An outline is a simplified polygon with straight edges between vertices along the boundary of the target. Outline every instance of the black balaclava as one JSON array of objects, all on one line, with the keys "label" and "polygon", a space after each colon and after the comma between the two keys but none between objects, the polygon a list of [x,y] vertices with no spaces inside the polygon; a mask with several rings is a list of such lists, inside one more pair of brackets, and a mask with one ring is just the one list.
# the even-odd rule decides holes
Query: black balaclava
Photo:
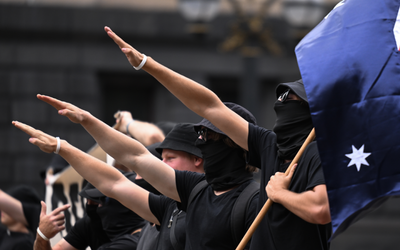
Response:
[{"label": "black balaclava", "polygon": [[221,140],[216,141],[212,140],[207,140],[206,142],[198,140],[195,145],[199,147],[202,153],[204,161],[204,168],[206,181],[208,182],[215,191],[223,191],[229,189],[252,179],[253,175],[245,169],[246,163],[243,149],[230,147]]},{"label": "black balaclava", "polygon": [[99,220],[100,218],[97,214],[96,210],[97,210],[98,205],[92,205],[86,204],[86,212],[87,216],[93,220]]},{"label": "black balaclava", "polygon": [[[221,140],[217,141],[212,140],[208,140],[205,142],[201,140],[196,140],[196,146],[199,147],[203,155],[205,176],[207,181],[215,191],[224,191],[241,184],[253,178],[253,174],[246,170],[247,163],[244,156],[245,152],[241,147],[235,148],[230,147]],[[239,115],[248,122],[256,125],[256,120],[252,113],[243,107],[237,104],[229,102],[223,102],[226,106]],[[202,126],[219,134],[228,136],[209,121],[209,120],[205,119],[194,125],[195,131],[198,132]]]},{"label": "black balaclava", "polygon": [[[111,241],[120,236],[126,234],[131,234],[135,230],[144,226],[145,222],[143,218],[124,206],[116,200],[107,197],[103,194],[91,184],[87,183],[80,193],[81,196],[101,204],[98,206],[87,205],[86,211],[91,220],[97,223],[100,221],[101,227]],[[153,187],[143,180],[136,180],[136,174],[134,173],[121,171],[129,180],[148,190]]]},{"label": "black balaclava", "polygon": [[276,101],[274,107],[277,117],[275,125],[273,130],[277,136],[278,156],[280,159],[291,160],[293,159],[305,140],[309,134],[313,127],[309,106],[305,103],[301,101],[295,100],[288,100],[283,102],[279,101]]},{"label": "black balaclava", "polygon": [[91,230],[97,237],[98,242],[97,243],[98,247],[105,243],[110,242],[110,241],[106,233],[103,229],[102,222],[100,217],[97,213],[97,211],[98,205],[92,205],[86,204],[86,213],[89,218],[90,218],[90,222],[89,226]]},{"label": "black balaclava", "polygon": [[140,228],[145,224],[144,220],[137,215],[132,211],[124,206],[116,200],[108,197],[104,197],[103,205],[97,208],[97,214],[100,216],[103,228],[110,240],[113,241],[115,238],[125,234],[131,234],[135,229]]}]

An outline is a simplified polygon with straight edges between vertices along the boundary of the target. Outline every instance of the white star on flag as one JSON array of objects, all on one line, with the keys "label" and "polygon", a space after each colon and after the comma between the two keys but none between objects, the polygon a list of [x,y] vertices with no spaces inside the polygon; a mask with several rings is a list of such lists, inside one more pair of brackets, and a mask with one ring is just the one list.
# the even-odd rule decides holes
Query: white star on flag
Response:
[{"label": "white star on flag", "polygon": [[349,167],[353,165],[356,165],[357,170],[360,171],[361,165],[362,164],[369,166],[369,164],[366,160],[366,158],[372,153],[364,153],[364,146],[363,144],[359,150],[356,149],[354,145],[352,145],[352,151],[354,151],[350,154],[345,154],[345,156],[351,159],[351,160],[347,167]]},{"label": "white star on flag", "polygon": [[393,31],[395,38],[396,44],[398,49],[400,50],[400,7],[398,13],[395,24]]}]

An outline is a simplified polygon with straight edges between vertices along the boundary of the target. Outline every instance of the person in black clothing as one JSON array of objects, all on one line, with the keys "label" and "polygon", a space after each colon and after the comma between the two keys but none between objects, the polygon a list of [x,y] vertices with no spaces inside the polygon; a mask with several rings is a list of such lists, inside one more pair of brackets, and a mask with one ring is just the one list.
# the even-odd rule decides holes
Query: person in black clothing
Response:
[{"label": "person in black clothing", "polygon": [[[46,239],[50,239],[62,229],[58,227],[63,221],[63,217],[56,217],[63,209],[57,207],[57,211],[50,216],[46,216],[45,203],[42,213],[39,229],[45,237],[38,235],[36,240],[34,249],[60,249],[62,250],[85,249],[89,246],[92,250],[119,249],[125,249],[127,250],[136,249],[141,229],[146,223],[142,218],[116,200],[105,196],[97,189],[92,184],[88,183],[80,193],[81,196],[87,198],[86,213],[83,218],[77,221],[65,237],[52,248]],[[137,178],[136,174],[132,172],[120,172],[131,182],[147,190],[157,193],[158,191],[141,178]]]},{"label": "person in black clothing", "polygon": [[[105,152],[109,154],[115,159],[139,174],[161,192],[168,197],[182,203],[182,210],[186,211],[186,225],[187,235],[185,249],[233,249],[236,245],[233,234],[231,234],[230,217],[234,203],[242,192],[254,182],[252,172],[247,168],[244,150],[237,146],[225,135],[221,133],[205,119],[199,124],[200,132],[204,132],[198,144],[205,159],[205,175],[186,171],[175,170],[151,155],[145,147],[135,140],[128,138],[121,133],[116,131],[87,112],[71,104],[43,95],[38,95],[39,99],[48,103],[59,110],[59,114],[67,116],[71,121],[81,124],[95,139]],[[84,153],[76,149],[64,140],[60,140],[60,147],[59,154],[71,164],[81,175],[109,197],[120,199],[129,194],[123,194],[124,190],[129,190],[136,193],[136,186],[128,185],[113,169],[99,161],[88,157],[83,158]],[[31,136],[30,141],[46,152],[55,152],[57,145],[57,139],[22,123],[13,121],[14,125]],[[146,206],[142,204],[134,204],[137,199],[129,199],[123,204],[136,211],[148,221],[157,220],[153,213],[149,213]],[[255,217],[258,196],[254,196],[249,205],[245,217],[246,223],[243,224],[243,230],[249,227]],[[193,199],[192,204],[188,206],[191,191],[196,185],[206,179],[209,184]],[[232,109],[234,109],[249,122],[255,123],[255,118],[248,111],[236,104],[232,104]],[[205,128],[210,128],[206,132]]]},{"label": "person in black clothing", "polygon": [[[185,223],[186,213],[178,208],[177,202],[163,195],[157,195],[150,193],[148,200],[150,210],[155,216],[160,223],[154,228],[147,226],[143,231],[139,243],[138,250],[175,250],[184,249],[186,238],[186,225]],[[200,149],[194,145],[198,137],[193,128],[193,124],[177,124],[166,137],[162,143],[156,146],[156,151],[160,153],[164,162],[174,169],[179,170],[183,170],[201,173],[204,173],[202,155]],[[182,161],[185,159],[189,159],[189,161]]]},{"label": "person in black clothing", "polygon": [[30,187],[24,185],[20,185],[12,188],[6,193],[0,190],[0,200],[1,222],[6,228],[0,228],[0,250],[21,250],[32,249],[35,238],[37,225],[38,226],[40,210],[40,199],[38,194]]},{"label": "person in black clothing", "polygon": [[[160,232],[157,238],[156,249],[174,249],[173,245],[185,246],[185,214],[180,211],[175,212],[177,205],[175,201],[162,195],[158,195],[157,191],[148,191],[143,189],[124,178],[108,181],[109,178],[117,178],[121,174],[113,168],[81,151],[78,150],[73,157],[74,161],[79,159],[79,163],[71,162],[69,163],[76,168],[93,169],[89,176],[83,175],[90,182],[94,176],[94,182],[98,181],[102,178],[106,179],[100,182],[105,186],[98,189],[107,187],[106,191],[111,187],[115,189],[117,193],[113,197],[149,221],[155,223]],[[203,173],[203,161],[201,157],[201,152],[194,144],[198,137],[193,128],[193,124],[177,124],[161,144],[156,144],[156,150],[162,154],[163,161],[172,168]],[[99,233],[92,231],[93,216],[85,216],[85,218],[77,222],[73,228],[64,239],[52,249],[81,249],[91,239],[94,245],[90,245],[92,249],[96,249],[99,244],[103,245],[98,249],[104,249],[104,245],[110,248],[112,243],[103,243],[107,237],[98,237]],[[90,204],[97,202],[92,206],[87,206],[87,209],[92,210],[92,208],[101,209],[94,206],[98,203],[105,204],[100,200],[95,200],[92,191],[89,197],[87,188],[80,194],[90,199]],[[169,226],[171,217],[178,217],[176,228],[174,231],[177,243],[171,242],[170,235],[171,226]],[[95,221],[101,220],[103,227],[109,221],[114,221],[109,218],[104,222],[101,217],[107,214],[104,210],[101,214],[97,213],[98,218]],[[50,228],[42,230],[45,235],[50,237],[58,231]],[[41,244],[37,244],[38,249],[47,249],[41,243],[44,243],[42,238],[38,238]],[[121,220],[128,220],[127,216],[121,216],[121,212],[114,215],[119,216]],[[104,170],[108,170],[104,176],[97,174],[105,171]],[[127,137],[118,132],[118,136]],[[153,146],[147,148],[152,152]],[[88,215],[94,212],[88,211]],[[115,208],[108,209],[115,211]],[[119,182],[119,186],[114,184]]]},{"label": "person in black clothing", "polygon": [[329,249],[328,240],[331,232],[329,206],[325,183],[318,153],[316,142],[311,143],[298,163],[298,172],[294,167],[287,177],[284,172],[307,137],[313,126],[307,98],[302,80],[281,84],[276,88],[277,99],[274,108],[278,117],[273,131],[262,128],[245,120],[228,107],[210,90],[192,80],[185,77],[171,70],[160,64],[153,59],[139,52],[116,35],[109,27],[104,27],[107,33],[121,49],[132,66],[141,68],[153,76],[184,104],[198,115],[207,119],[242,148],[249,152],[249,162],[262,169],[262,176],[258,209],[260,210],[268,198],[275,202],[257,230],[252,240],[252,249]]}]

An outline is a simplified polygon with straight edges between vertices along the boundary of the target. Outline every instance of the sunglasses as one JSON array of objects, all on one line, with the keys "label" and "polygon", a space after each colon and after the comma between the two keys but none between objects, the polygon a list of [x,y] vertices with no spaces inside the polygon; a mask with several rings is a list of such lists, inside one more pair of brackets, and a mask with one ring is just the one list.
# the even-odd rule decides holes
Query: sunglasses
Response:
[{"label": "sunglasses", "polygon": [[281,94],[278,98],[278,101],[283,102],[287,99],[288,95],[289,95],[290,89],[287,89],[286,91]]},{"label": "sunglasses", "polygon": [[207,141],[207,137],[208,129],[204,127],[205,128],[203,128],[198,131],[197,132],[198,135],[201,136],[201,141],[202,139],[205,143]]}]

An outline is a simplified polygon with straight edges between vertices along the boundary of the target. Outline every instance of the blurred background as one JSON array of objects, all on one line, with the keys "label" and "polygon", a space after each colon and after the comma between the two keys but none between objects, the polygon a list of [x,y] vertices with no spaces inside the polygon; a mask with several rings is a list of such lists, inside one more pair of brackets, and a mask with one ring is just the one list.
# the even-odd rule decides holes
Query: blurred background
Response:
[{"label": "blurred background", "polygon": [[[156,123],[169,122],[196,122],[201,119],[183,105],[159,83],[145,72],[132,69],[125,56],[102,29],[107,26],[138,50],[170,68],[210,88],[224,101],[236,102],[250,110],[257,118],[259,125],[271,129],[275,121],[273,106],[276,98],[274,89],[278,83],[301,79],[294,51],[296,45],[339,1],[335,0],[129,0],[0,0],[0,156],[2,160],[0,171],[0,188],[6,190],[13,185],[22,183],[30,185],[43,195],[44,185],[39,173],[49,166],[52,156],[44,153],[28,142],[28,136],[12,126],[11,121],[18,120],[55,136],[59,136],[86,152],[96,143],[82,127],[57,114],[56,110],[36,99],[36,94],[46,94],[74,104],[88,111],[110,125],[114,124],[113,114],[119,110],[130,110],[135,119]],[[354,225],[332,242],[332,249],[400,249],[400,199],[391,199],[377,210]]]}]

